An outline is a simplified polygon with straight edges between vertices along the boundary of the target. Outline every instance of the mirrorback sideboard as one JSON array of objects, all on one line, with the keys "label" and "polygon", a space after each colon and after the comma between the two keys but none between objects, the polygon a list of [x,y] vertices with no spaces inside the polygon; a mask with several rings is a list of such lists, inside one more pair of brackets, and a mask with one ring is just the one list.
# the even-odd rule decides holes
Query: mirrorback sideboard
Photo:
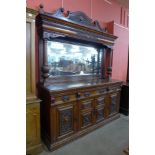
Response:
[{"label": "mirrorback sideboard", "polygon": [[48,13],[43,10],[43,6],[40,6],[40,11],[37,17],[37,30],[39,37],[39,65],[38,69],[39,75],[39,80],[38,87],[39,97],[42,101],[40,106],[41,110],[41,128],[42,138],[48,148],[52,151],[67,143],[88,133],[119,117],[119,112],[120,94],[122,81],[111,79],[112,69],[113,46],[117,37],[107,32],[100,25],[98,21],[92,21],[87,15],[80,11],[74,12],[67,11],[66,13],[62,7],[53,13]]}]

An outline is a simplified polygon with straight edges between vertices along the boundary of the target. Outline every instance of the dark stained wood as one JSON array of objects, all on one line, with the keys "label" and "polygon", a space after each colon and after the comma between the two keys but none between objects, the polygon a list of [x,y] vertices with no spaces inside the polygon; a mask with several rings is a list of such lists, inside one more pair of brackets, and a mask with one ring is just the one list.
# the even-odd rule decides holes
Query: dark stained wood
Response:
[{"label": "dark stained wood", "polygon": [[[109,78],[105,77],[107,69],[105,66],[106,62],[107,64],[106,55],[110,50],[114,44],[114,42],[117,37],[113,35],[106,32],[101,27],[98,22],[91,19],[84,13],[79,11],[75,12],[65,11],[62,7],[53,13],[48,13],[43,10],[43,6],[41,4],[37,20],[37,29],[39,37],[39,79],[38,88],[39,96],[42,100],[41,105],[41,128],[42,138],[48,148],[52,151],[73,140],[92,131],[97,128],[119,117],[119,101],[122,82],[117,80],[110,80],[111,72],[112,56],[108,65],[108,70]],[[91,45],[96,48],[99,52],[103,53],[101,59],[101,63],[102,65],[100,69],[101,73],[94,76],[90,75],[80,76],[59,76],[53,77],[48,75],[49,70],[47,60],[47,53],[46,49],[47,47],[46,43],[51,40],[71,42],[76,44],[80,44]],[[99,61],[99,55],[98,58]]]},{"label": "dark stained wood", "polygon": [[119,109],[120,113],[123,113],[125,115],[129,115],[129,84],[125,83],[122,85],[121,95],[120,102],[120,111]]},{"label": "dark stained wood", "polygon": [[[101,82],[97,84],[93,84],[88,86],[84,85],[79,87],[76,86],[71,88],[66,88],[66,84],[60,84],[56,89],[56,84],[50,87],[46,86],[40,86],[40,93],[42,101],[41,106],[42,104],[42,120],[44,124],[42,124],[43,131],[42,133],[44,142],[48,147],[51,151],[70,141],[72,138],[72,140],[79,135],[82,135],[89,132],[95,126],[99,126],[96,124],[104,124],[105,121],[111,120],[118,116],[119,106],[119,102],[121,87],[122,82],[114,80],[110,82]],[[72,86],[72,83],[68,84]],[[63,99],[67,96],[67,99]]]}]

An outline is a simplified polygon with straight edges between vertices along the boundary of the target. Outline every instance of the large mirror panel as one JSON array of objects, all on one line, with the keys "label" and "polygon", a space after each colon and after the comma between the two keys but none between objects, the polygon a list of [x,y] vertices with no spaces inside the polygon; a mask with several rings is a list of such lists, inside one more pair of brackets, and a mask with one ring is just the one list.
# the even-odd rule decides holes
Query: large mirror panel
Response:
[{"label": "large mirror panel", "polygon": [[100,61],[99,60],[101,56],[98,55],[98,52],[96,48],[79,44],[75,44],[63,42],[53,41],[48,41],[47,53],[48,55],[48,64],[50,67],[50,75],[53,76],[62,76],[71,75],[69,76],[78,75],[86,75],[99,74],[99,66]]}]

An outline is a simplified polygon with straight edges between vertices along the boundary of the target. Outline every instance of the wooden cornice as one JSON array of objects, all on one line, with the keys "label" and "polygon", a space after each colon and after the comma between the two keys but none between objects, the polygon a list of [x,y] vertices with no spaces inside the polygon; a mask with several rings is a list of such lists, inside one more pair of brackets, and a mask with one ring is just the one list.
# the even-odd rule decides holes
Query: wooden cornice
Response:
[{"label": "wooden cornice", "polygon": [[114,42],[117,38],[117,36],[115,36],[106,32],[107,31],[100,26],[98,21],[94,21],[90,18],[84,13],[80,11],[74,12],[67,11],[67,13],[65,13],[63,8],[60,8],[53,13],[44,12],[42,4],[40,7],[39,13],[37,17],[37,22],[39,33],[40,35],[48,37],[48,38],[45,39],[51,39],[51,35],[45,35],[42,33],[59,33],[59,35],[62,35],[79,39],[80,38],[83,40],[90,41],[102,44],[109,47],[113,46]]},{"label": "wooden cornice", "polygon": [[34,21],[39,12],[36,10],[29,8],[26,7],[26,17],[32,19],[34,19]]},{"label": "wooden cornice", "polygon": [[26,12],[29,13],[36,15],[39,13],[38,11],[31,8],[26,7]]}]

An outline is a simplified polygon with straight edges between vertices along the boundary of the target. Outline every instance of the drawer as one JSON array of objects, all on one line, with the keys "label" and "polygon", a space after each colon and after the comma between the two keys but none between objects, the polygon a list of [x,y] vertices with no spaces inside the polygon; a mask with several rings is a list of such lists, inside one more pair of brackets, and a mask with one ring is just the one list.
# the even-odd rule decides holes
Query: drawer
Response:
[{"label": "drawer", "polygon": [[119,86],[112,86],[114,87],[109,87],[108,90],[109,94],[110,93],[121,91],[121,87]]},{"label": "drawer", "polygon": [[76,95],[77,99],[81,99],[91,97],[95,95],[96,95],[96,89],[81,89],[77,90],[77,91]]},{"label": "drawer", "polygon": [[93,100],[83,100],[85,101],[80,101],[80,108],[81,110],[85,110],[92,109],[93,105]]},{"label": "drawer", "polygon": [[96,105],[104,105],[105,103],[105,97],[100,97],[96,99]]},{"label": "drawer", "polygon": [[51,98],[51,103],[65,103],[69,102],[76,101],[76,95],[74,94],[60,94],[58,95],[52,95]]}]

